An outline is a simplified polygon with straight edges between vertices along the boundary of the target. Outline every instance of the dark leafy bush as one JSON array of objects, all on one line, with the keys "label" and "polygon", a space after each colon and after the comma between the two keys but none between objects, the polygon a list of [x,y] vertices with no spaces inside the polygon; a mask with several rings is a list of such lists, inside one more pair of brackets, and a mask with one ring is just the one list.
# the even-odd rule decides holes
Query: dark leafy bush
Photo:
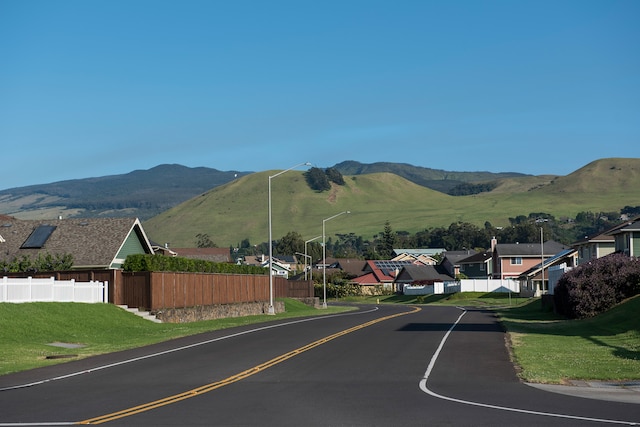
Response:
[{"label": "dark leafy bush", "polygon": [[554,301],[557,312],[570,318],[581,318],[592,317],[609,309],[623,300],[640,293],[640,261],[634,257],[629,257],[622,254],[616,253],[583,264],[564,274],[560,279],[554,290]]},{"label": "dark leafy bush", "polygon": [[59,254],[53,255],[49,253],[42,254],[41,252],[34,261],[28,256],[24,255],[9,262],[0,261],[0,271],[6,272],[26,272],[30,273],[50,271],[62,271],[71,269],[74,261],[72,255],[68,254]]},{"label": "dark leafy bush", "polygon": [[264,275],[268,274],[268,269],[262,267],[245,265],[241,265],[226,263],[218,263],[195,259],[180,257],[169,257],[156,254],[157,255],[135,254],[127,257],[123,265],[123,270],[132,272],[137,271],[162,271],[185,272],[215,273],[236,274],[251,274]]}]

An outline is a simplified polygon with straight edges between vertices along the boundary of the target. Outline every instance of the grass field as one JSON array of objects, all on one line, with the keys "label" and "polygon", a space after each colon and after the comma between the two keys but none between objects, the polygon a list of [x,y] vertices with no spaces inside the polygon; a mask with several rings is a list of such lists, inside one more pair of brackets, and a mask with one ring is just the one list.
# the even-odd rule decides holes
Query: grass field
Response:
[{"label": "grass field", "polygon": [[[434,295],[423,298],[400,296],[349,298],[340,301],[346,302],[423,305],[427,304],[469,306],[495,310],[509,334],[512,344],[512,354],[522,379],[529,382],[562,383],[569,379],[598,380],[640,380],[640,295],[595,318],[582,320],[563,320],[547,310],[542,310],[539,299],[528,299],[506,294],[461,293],[450,295]],[[225,328],[273,320],[274,316],[263,315],[180,324],[157,324],[142,319],[110,304],[43,303],[15,304],[2,303],[0,310],[0,375],[80,358],[142,346],[174,338]],[[285,300],[286,313],[277,314],[274,319],[327,314],[347,309],[332,306],[327,310],[318,310],[292,300]],[[78,348],[63,348],[49,345],[56,342],[83,345]],[[72,359],[46,358],[72,356]]]},{"label": "grass field", "polygon": [[[344,307],[331,307],[325,310],[318,310],[294,300],[286,299],[285,304],[286,312],[275,315],[263,315],[231,318],[181,324],[150,322],[110,304],[46,303],[0,304],[0,375],[68,361],[86,357],[138,347],[188,335],[278,319],[327,314],[350,310]],[[68,348],[49,345],[53,343],[76,344],[82,347]]]}]

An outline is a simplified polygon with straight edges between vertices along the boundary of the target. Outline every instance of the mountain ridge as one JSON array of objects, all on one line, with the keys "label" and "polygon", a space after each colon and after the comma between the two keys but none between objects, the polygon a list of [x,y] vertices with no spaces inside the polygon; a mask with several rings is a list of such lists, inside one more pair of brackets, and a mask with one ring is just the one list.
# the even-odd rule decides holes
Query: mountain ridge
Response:
[{"label": "mountain ridge", "polygon": [[[0,191],[0,213],[14,216],[24,219],[43,219],[61,216],[66,217],[88,217],[131,216],[148,219],[199,194],[248,174],[255,173],[251,171],[220,171],[216,169],[204,167],[192,168],[176,164],[162,164],[146,170],[137,170],[124,174],[59,181],[51,183],[10,188]],[[423,186],[444,192],[461,183],[500,179],[506,176],[525,176],[517,173],[465,172],[453,172],[405,164],[383,163],[364,164],[356,161],[345,161],[333,167],[347,175],[355,175],[379,172],[390,172]],[[351,168],[357,168],[361,172],[351,173]],[[100,194],[100,200],[95,199],[96,194]]]}]

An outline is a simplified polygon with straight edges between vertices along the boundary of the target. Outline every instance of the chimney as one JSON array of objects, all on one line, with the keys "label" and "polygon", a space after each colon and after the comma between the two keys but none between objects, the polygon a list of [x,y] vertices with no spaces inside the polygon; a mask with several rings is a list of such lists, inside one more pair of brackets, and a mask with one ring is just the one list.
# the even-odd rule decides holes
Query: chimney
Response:
[{"label": "chimney", "polygon": [[491,238],[491,251],[492,253],[496,251],[495,250],[497,244],[497,240],[495,236]]}]

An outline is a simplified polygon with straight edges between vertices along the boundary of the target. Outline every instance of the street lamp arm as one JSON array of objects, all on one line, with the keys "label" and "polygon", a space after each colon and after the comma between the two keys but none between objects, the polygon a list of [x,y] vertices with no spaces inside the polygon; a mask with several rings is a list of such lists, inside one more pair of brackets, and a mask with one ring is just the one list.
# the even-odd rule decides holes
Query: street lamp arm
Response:
[{"label": "street lamp arm", "polygon": [[298,167],[303,166],[311,166],[311,163],[309,162],[304,162],[291,167],[285,170],[279,172],[273,175],[269,176],[269,178],[273,178],[285,173]]}]

